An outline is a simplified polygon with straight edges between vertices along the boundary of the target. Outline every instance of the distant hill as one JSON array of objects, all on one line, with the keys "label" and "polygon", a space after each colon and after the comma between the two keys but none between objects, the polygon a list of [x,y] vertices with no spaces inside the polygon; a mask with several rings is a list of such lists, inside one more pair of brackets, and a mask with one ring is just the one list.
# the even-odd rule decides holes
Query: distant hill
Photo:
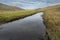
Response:
[{"label": "distant hill", "polygon": [[0,3],[0,10],[22,10],[24,9],[20,8],[14,6],[10,6],[5,4]]},{"label": "distant hill", "polygon": [[44,8],[40,8],[36,10],[43,11],[49,11],[47,10],[56,11],[54,12],[60,11],[60,4],[52,6],[49,6]]}]

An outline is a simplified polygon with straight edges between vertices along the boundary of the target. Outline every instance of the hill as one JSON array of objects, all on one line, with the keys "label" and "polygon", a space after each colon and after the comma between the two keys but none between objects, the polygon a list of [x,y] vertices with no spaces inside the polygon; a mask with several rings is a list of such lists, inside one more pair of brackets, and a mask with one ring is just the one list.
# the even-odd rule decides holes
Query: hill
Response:
[{"label": "hill", "polygon": [[24,9],[20,8],[14,6],[10,6],[5,4],[0,3],[0,10],[22,10]]}]

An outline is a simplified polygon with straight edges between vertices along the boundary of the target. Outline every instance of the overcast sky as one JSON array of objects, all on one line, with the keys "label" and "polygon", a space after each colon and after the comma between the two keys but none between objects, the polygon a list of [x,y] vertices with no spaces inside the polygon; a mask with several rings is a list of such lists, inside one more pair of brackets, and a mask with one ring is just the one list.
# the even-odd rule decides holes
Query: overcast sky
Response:
[{"label": "overcast sky", "polygon": [[10,5],[20,7],[26,9],[34,9],[44,7],[51,4],[56,3],[60,3],[60,0],[0,0],[0,3],[4,3]]}]

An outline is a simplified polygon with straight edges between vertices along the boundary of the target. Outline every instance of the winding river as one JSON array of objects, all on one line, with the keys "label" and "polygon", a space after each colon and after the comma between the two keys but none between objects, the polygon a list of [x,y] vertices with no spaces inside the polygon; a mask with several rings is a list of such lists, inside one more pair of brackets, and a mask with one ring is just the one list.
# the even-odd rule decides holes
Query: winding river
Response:
[{"label": "winding river", "polygon": [[36,14],[35,14],[31,16],[27,17],[23,19],[18,20],[8,23],[1,25],[0,26],[0,40],[46,40],[45,36],[46,38],[45,34],[46,36],[46,29],[44,24],[43,23],[43,19],[42,18],[43,12],[41,12]]}]

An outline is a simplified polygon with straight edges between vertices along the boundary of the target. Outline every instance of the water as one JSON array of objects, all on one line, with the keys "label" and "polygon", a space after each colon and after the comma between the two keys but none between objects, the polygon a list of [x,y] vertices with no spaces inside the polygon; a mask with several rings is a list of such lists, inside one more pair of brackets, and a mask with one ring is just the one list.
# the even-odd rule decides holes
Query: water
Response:
[{"label": "water", "polygon": [[0,26],[0,40],[44,40],[46,31],[45,25],[43,23],[43,19],[42,18],[43,12],[39,13],[38,13],[34,15],[27,17],[26,18],[15,21],[1,25]]}]

